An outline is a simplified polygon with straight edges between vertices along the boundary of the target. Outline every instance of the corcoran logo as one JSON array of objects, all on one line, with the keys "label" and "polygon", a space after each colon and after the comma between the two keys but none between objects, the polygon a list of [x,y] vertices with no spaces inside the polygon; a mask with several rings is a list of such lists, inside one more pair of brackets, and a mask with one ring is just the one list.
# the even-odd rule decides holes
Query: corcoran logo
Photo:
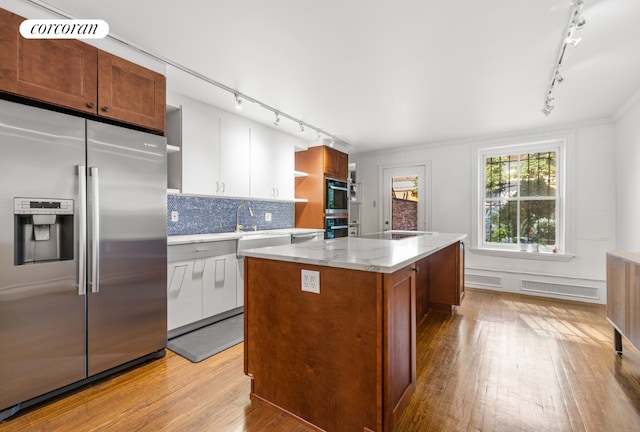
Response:
[{"label": "corcoran logo", "polygon": [[20,33],[24,38],[31,39],[101,39],[106,37],[109,32],[109,26],[104,20],[90,19],[30,19],[22,22],[20,26]]}]

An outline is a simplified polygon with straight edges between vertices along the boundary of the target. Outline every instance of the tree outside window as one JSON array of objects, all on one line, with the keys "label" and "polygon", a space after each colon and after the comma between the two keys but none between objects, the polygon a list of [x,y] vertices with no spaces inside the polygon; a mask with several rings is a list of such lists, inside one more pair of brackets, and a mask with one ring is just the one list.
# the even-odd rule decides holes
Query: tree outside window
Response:
[{"label": "tree outside window", "polygon": [[484,199],[484,232],[483,244],[496,247],[511,245],[520,245],[522,250],[526,245],[533,245],[533,250],[540,248],[547,251],[552,251],[558,243],[558,188],[557,173],[558,149],[548,151],[536,152],[521,152],[484,157],[485,188]]}]

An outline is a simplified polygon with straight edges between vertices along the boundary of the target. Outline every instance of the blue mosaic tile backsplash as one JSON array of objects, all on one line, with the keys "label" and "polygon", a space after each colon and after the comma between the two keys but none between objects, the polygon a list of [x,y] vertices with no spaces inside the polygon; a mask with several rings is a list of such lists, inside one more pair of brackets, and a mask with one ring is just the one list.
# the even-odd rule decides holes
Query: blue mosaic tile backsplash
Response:
[{"label": "blue mosaic tile backsplash", "polygon": [[[251,218],[246,207],[240,208],[240,225],[257,225],[257,230],[264,230],[288,228],[293,228],[295,223],[295,202],[268,201],[199,196],[167,195],[167,221],[168,235],[185,235],[228,232],[235,231],[236,221],[236,209],[237,205],[245,202],[249,203],[256,217]],[[171,221],[171,211],[177,211],[180,217],[176,223]],[[265,221],[265,215],[269,211],[272,215],[272,222]]]}]

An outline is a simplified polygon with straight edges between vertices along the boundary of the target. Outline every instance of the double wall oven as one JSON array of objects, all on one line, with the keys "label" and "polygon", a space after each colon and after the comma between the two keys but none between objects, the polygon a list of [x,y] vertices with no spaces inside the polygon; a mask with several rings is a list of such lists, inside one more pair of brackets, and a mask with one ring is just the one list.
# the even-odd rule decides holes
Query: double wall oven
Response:
[{"label": "double wall oven", "polygon": [[325,238],[330,239],[348,236],[348,207],[349,191],[347,182],[343,180],[339,180],[330,178],[325,178]]}]

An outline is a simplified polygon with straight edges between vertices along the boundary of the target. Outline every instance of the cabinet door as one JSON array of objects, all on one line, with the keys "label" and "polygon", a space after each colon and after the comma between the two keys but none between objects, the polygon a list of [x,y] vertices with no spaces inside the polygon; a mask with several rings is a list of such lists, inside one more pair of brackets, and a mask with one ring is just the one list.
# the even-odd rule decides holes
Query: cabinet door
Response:
[{"label": "cabinet door", "polygon": [[458,301],[456,305],[460,306],[464,297],[465,293],[465,281],[464,277],[465,255],[465,246],[463,242],[460,242],[459,255],[459,260],[457,264],[458,266],[458,277],[457,284],[458,288],[457,297]]},{"label": "cabinet door", "polygon": [[289,139],[283,134],[264,128],[253,128],[251,138],[251,198],[293,200],[294,196],[294,146],[293,141]]},{"label": "cabinet door", "polygon": [[197,321],[202,319],[202,285],[204,265],[204,259],[191,260],[168,263],[168,331]]},{"label": "cabinet door", "polygon": [[324,147],[324,169],[326,176],[341,180],[346,180],[348,176],[348,155],[339,151],[329,147]]},{"label": "cabinet door", "polygon": [[237,258],[235,254],[228,254],[215,257],[206,258],[204,275],[203,292],[203,317],[207,318],[232,309],[236,307],[236,287]]},{"label": "cabinet door", "polygon": [[460,260],[462,251],[460,243],[456,242],[432,255],[429,258],[429,300],[431,308],[438,308],[435,304],[453,306],[460,305],[461,295],[461,285],[460,276],[462,269]]},{"label": "cabinet door", "polygon": [[244,306],[244,259],[237,259],[237,265],[236,278],[237,276],[236,285],[236,307]]},{"label": "cabinet door", "polygon": [[181,151],[182,161],[182,192],[192,194],[215,195],[220,192],[219,173],[220,127],[219,118],[210,106],[190,99],[182,104],[182,147]]},{"label": "cabinet door", "polygon": [[422,259],[415,263],[416,273],[416,317],[418,324],[427,315],[429,308],[429,256]]},{"label": "cabinet door", "polygon": [[98,115],[159,131],[165,132],[166,85],[165,76],[103,51],[98,51]]},{"label": "cabinet door", "polygon": [[0,90],[10,93],[76,110],[95,114],[97,109],[97,48],[76,40],[34,39],[25,39],[19,35],[19,25],[25,19],[6,10],[0,9]]},{"label": "cabinet door", "polygon": [[250,184],[251,168],[250,163],[251,135],[251,130],[244,122],[227,118],[220,119],[220,146],[219,163],[220,175],[219,180],[221,184],[220,194],[228,196],[241,197],[248,197],[250,194]]},{"label": "cabinet door", "polygon": [[274,150],[274,154],[276,158],[273,168],[273,179],[276,190],[276,198],[283,200],[293,200],[295,195],[295,180],[294,176],[295,158],[295,144],[288,137],[284,137],[276,143]]},{"label": "cabinet door", "polygon": [[391,430],[408,404],[416,386],[416,306],[415,294],[416,290],[415,271],[414,266],[409,266],[390,274],[384,274],[384,325],[383,352],[385,356],[384,362],[383,405],[385,409],[383,416],[385,425],[384,430]]}]

